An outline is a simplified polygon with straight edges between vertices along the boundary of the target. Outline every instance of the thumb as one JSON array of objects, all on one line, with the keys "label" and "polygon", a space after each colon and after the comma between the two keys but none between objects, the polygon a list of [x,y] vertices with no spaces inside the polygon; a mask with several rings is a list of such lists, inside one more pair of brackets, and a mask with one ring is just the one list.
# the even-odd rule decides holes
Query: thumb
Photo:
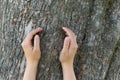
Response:
[{"label": "thumb", "polygon": [[64,41],[63,50],[68,50],[70,46],[70,38],[69,37],[65,37]]},{"label": "thumb", "polygon": [[40,37],[37,35],[35,35],[34,40],[34,50],[39,50],[40,48]]}]

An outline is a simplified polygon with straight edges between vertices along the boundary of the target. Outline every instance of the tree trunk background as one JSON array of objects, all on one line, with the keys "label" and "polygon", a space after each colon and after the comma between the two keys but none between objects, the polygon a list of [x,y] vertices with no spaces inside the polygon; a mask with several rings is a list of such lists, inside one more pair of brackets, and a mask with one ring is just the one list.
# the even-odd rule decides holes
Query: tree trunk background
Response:
[{"label": "tree trunk background", "polygon": [[79,47],[78,50],[74,63],[75,75],[76,73],[77,80],[120,80],[120,0],[0,0],[0,80],[22,80],[23,75],[25,68],[25,59],[22,48],[21,47],[21,43],[25,37],[28,32],[32,30],[34,28],[39,27],[43,28],[43,32],[40,34],[41,38],[41,47],[42,55],[38,69],[37,78],[37,80],[63,80],[61,66],[60,67],[59,56],[60,52],[62,48],[63,42],[65,35],[61,28],[61,27],[66,26],[70,28],[76,34]]}]

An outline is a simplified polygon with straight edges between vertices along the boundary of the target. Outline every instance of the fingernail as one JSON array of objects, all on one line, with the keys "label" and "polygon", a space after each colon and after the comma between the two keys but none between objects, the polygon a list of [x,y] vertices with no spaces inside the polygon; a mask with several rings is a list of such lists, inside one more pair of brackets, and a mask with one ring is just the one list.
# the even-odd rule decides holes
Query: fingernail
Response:
[{"label": "fingernail", "polygon": [[71,38],[67,37],[65,38],[68,40]]},{"label": "fingernail", "polygon": [[34,36],[36,37],[34,38],[39,39],[39,36],[37,35]]}]

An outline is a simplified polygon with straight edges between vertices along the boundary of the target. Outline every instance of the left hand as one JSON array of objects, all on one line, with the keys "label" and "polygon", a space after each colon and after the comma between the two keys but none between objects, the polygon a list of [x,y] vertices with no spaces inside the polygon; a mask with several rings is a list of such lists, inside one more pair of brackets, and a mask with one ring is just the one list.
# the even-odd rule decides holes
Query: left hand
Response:
[{"label": "left hand", "polygon": [[[41,55],[40,46],[40,37],[37,35],[35,35],[36,33],[40,32],[43,30],[41,28],[37,28],[37,29],[32,30],[26,37],[22,43],[23,44],[21,44],[25,54],[26,59],[28,63],[35,63],[33,62],[37,63],[36,62],[38,63]],[[32,46],[32,39],[34,35],[36,36],[34,38],[34,46]]]}]

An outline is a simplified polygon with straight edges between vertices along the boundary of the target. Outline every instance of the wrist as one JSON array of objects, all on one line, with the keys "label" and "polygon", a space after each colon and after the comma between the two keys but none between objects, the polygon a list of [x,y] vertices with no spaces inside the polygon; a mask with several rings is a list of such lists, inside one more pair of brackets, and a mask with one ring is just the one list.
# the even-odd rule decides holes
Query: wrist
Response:
[{"label": "wrist", "polygon": [[26,67],[29,68],[34,69],[32,68],[37,69],[38,65],[38,63],[31,63],[27,62]]},{"label": "wrist", "polygon": [[62,63],[62,68],[65,69],[72,69],[73,67],[73,63],[65,64]]},{"label": "wrist", "polygon": [[27,62],[27,65],[38,65],[39,61],[35,61],[27,60],[26,64]]},{"label": "wrist", "polygon": [[74,67],[73,69],[73,64],[68,64],[70,65],[62,65],[62,69],[64,78],[64,80],[69,80],[69,79],[73,80],[77,80],[75,78]]},{"label": "wrist", "polygon": [[70,62],[61,62],[62,67],[67,66],[73,66],[73,61],[68,61]]}]

